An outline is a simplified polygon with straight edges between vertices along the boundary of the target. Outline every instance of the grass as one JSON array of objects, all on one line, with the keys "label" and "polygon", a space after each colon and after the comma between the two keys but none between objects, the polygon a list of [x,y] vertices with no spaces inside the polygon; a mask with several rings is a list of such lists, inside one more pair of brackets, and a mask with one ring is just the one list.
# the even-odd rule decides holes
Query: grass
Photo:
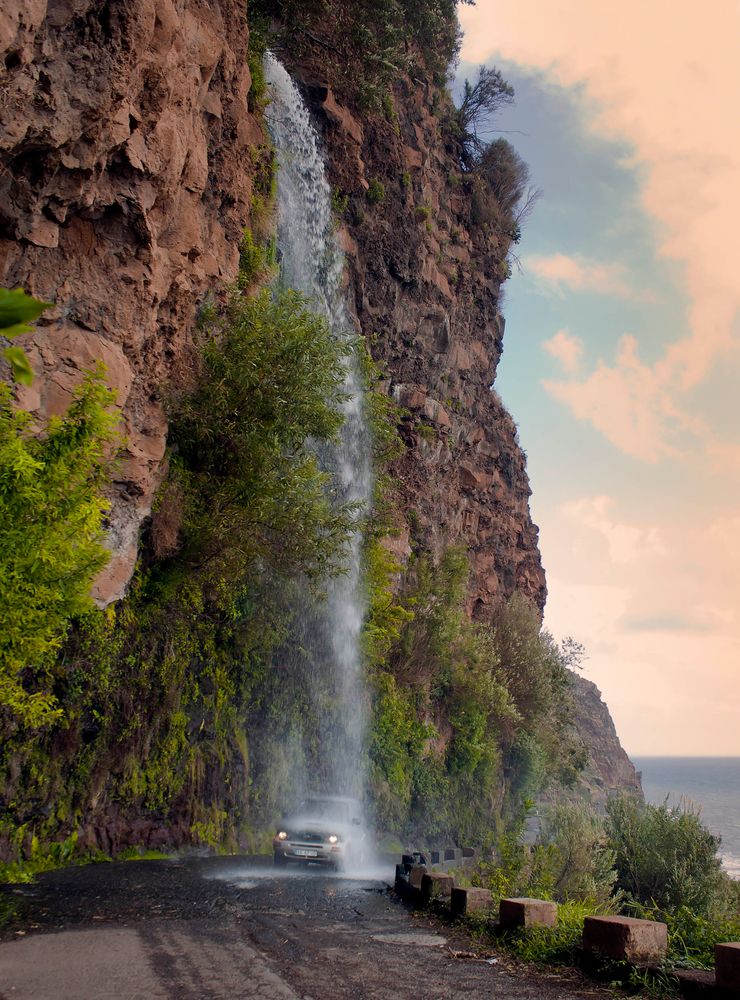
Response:
[{"label": "grass", "polygon": [[[46,851],[32,850],[31,857],[25,860],[0,864],[0,884],[26,884],[34,882],[39,874],[66,867],[119,861],[142,860],[161,860],[171,856],[163,852],[135,846],[128,847],[116,855],[111,856],[101,851],[93,851],[77,852],[77,836],[73,835],[65,840],[54,844]],[[0,898],[0,927],[3,922],[2,898]]]}]

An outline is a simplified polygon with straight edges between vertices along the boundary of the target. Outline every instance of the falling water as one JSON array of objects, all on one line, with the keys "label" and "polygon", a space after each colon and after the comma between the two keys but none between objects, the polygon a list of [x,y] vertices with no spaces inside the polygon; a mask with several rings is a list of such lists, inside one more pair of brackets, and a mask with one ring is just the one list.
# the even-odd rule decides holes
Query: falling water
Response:
[{"label": "falling water", "polygon": [[[347,307],[342,282],[344,260],[333,232],[330,188],[327,182],[319,139],[301,95],[283,66],[269,52],[265,59],[266,79],[272,93],[267,118],[279,164],[277,189],[278,241],[282,281],[311,299],[312,307],[324,313],[335,336],[348,337],[353,326]],[[327,670],[334,697],[326,722],[324,780],[328,786],[321,791],[362,797],[364,781],[362,762],[366,711],[361,668],[360,637],[364,614],[361,574],[361,533],[358,525],[350,541],[345,574],[330,582],[325,600],[308,609],[313,622],[310,632],[310,653],[317,672]],[[356,363],[351,356],[346,368],[344,414],[345,418],[339,441],[320,450],[321,465],[332,474],[339,501],[357,503],[362,510],[369,502],[372,482],[369,437],[364,418],[362,388]],[[316,711],[325,711],[328,705],[317,703]]]}]

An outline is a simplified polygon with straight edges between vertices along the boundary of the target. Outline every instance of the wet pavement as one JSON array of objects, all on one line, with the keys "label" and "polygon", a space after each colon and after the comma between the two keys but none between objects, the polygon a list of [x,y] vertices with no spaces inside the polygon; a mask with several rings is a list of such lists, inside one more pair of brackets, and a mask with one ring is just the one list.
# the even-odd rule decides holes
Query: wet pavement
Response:
[{"label": "wet pavement", "polygon": [[2,887],[1,903],[9,901],[16,907],[15,921],[5,929],[0,947],[0,1000],[144,1000],[226,1000],[456,1000],[469,997],[514,1000],[573,1000],[607,994],[576,977],[549,977],[509,966],[504,956],[476,951],[469,938],[453,927],[412,912],[391,893],[384,871],[339,875],[313,870],[278,872],[259,859],[213,858],[92,865],[47,873],[31,886]]}]

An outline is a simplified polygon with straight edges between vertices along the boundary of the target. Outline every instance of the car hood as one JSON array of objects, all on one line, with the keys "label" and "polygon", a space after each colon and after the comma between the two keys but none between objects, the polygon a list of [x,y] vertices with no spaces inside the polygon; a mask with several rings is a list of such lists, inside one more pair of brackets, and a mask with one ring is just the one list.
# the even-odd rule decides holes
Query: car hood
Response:
[{"label": "car hood", "polygon": [[286,832],[299,831],[342,835],[347,835],[353,830],[360,830],[356,825],[353,829],[352,824],[334,821],[330,819],[318,819],[309,815],[298,815],[285,818],[282,825]]}]

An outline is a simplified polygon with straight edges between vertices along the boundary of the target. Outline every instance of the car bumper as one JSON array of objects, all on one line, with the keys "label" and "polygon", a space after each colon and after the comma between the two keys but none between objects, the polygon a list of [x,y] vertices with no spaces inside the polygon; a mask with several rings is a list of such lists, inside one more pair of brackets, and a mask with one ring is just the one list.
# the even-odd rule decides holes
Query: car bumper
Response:
[{"label": "car bumper", "polygon": [[288,861],[300,861],[312,863],[334,864],[341,863],[345,857],[344,845],[338,844],[333,845],[323,844],[312,844],[293,842],[288,840],[280,841],[274,840],[273,847],[275,856]]}]

